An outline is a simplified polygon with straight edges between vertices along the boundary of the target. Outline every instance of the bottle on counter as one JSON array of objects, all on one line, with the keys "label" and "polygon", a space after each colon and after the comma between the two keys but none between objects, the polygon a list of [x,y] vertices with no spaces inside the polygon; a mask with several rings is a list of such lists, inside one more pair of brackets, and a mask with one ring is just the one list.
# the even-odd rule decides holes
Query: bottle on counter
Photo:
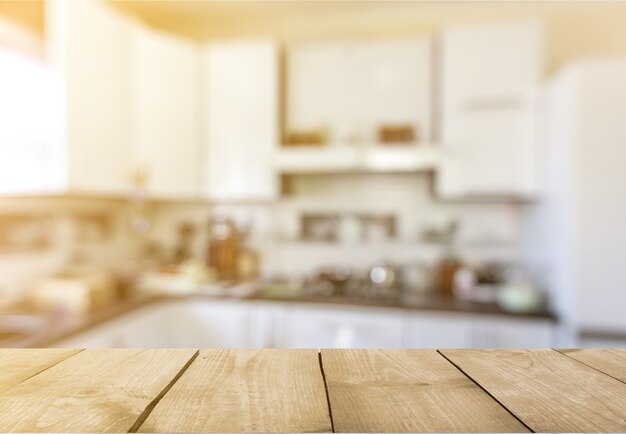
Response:
[{"label": "bottle on counter", "polygon": [[237,277],[238,257],[240,248],[238,232],[232,219],[228,218],[220,218],[218,217],[211,220],[209,226],[210,237],[208,247],[207,261],[209,266],[216,270],[219,279],[226,280],[234,279]]},{"label": "bottle on counter", "polygon": [[453,220],[449,224],[447,230],[447,243],[446,252],[437,265],[435,272],[434,283],[436,291],[442,295],[448,297],[452,297],[454,292],[454,278],[457,271],[461,268],[462,264],[456,253],[455,244],[455,239],[458,232],[458,222]]},{"label": "bottle on counter", "polygon": [[461,262],[455,256],[445,256],[438,264],[436,268],[434,282],[436,290],[442,295],[448,297],[453,296],[454,282],[454,277],[456,273],[462,266]]}]

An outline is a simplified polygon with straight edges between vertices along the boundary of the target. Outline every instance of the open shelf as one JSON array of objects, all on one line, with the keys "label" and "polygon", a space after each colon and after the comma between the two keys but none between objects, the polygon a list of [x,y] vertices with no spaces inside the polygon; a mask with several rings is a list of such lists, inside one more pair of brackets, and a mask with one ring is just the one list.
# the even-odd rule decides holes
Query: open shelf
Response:
[{"label": "open shelf", "polygon": [[355,171],[362,172],[414,172],[434,169],[438,164],[441,158],[441,149],[431,144],[403,144],[352,144],[286,146],[280,147],[276,153],[275,165],[279,172],[288,174],[309,173],[326,173]]}]

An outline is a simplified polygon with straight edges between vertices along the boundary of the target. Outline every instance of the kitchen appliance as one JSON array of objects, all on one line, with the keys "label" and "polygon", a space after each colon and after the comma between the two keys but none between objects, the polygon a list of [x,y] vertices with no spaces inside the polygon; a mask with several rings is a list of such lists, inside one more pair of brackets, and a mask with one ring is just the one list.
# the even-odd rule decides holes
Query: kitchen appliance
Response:
[{"label": "kitchen appliance", "polygon": [[[550,289],[553,308],[567,328],[565,335],[574,336],[581,332],[626,335],[626,279],[624,253],[626,249],[626,123],[623,118],[626,111],[626,57],[582,59],[560,71],[548,85],[544,101],[545,128],[541,145],[545,184],[540,200],[528,206],[524,213],[525,235],[524,253],[531,271],[535,270],[541,285]],[[577,340],[564,341],[559,345],[577,345]]]}]

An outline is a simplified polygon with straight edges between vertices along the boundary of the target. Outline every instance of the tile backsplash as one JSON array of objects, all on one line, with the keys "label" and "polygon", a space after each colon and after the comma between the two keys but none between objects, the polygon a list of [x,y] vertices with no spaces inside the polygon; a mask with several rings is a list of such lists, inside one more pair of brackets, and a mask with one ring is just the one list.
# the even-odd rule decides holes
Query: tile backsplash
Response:
[{"label": "tile backsplash", "polygon": [[139,250],[139,239],[132,236],[128,222],[129,216],[129,207],[124,201],[111,201],[76,199],[23,199],[1,199],[0,207],[0,294],[8,295],[19,292],[39,277],[56,272],[66,267],[91,267],[115,270],[126,265],[127,261],[136,256]]},{"label": "tile backsplash", "polygon": [[[368,267],[377,262],[433,264],[444,254],[453,242],[457,253],[465,262],[520,259],[522,205],[518,203],[494,202],[443,202],[434,198],[430,190],[432,180],[429,174],[346,174],[297,176],[290,179],[290,194],[274,202],[260,203],[187,203],[167,202],[142,205],[141,217],[147,225],[145,233],[136,234],[137,203],[91,199],[2,199],[0,212],[0,292],[16,292],[37,277],[73,265],[84,265],[115,270],[151,255],[160,262],[170,261],[175,250],[181,225],[193,225],[195,235],[190,249],[195,257],[204,258],[207,251],[209,221],[213,215],[231,217],[236,225],[249,231],[244,244],[259,253],[261,273],[266,276],[303,274],[325,266]],[[303,236],[306,216],[332,215],[337,236],[320,239]]]}]

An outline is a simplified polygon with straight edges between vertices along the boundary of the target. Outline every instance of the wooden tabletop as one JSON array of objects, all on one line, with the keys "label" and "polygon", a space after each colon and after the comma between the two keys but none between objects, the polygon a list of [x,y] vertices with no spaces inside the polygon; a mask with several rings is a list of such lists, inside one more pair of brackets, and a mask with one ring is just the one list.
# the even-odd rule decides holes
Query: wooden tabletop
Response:
[{"label": "wooden tabletop", "polygon": [[0,432],[444,432],[626,432],[626,350],[469,350],[318,350],[133,349],[68,350],[63,349],[2,349],[0,353]]}]

